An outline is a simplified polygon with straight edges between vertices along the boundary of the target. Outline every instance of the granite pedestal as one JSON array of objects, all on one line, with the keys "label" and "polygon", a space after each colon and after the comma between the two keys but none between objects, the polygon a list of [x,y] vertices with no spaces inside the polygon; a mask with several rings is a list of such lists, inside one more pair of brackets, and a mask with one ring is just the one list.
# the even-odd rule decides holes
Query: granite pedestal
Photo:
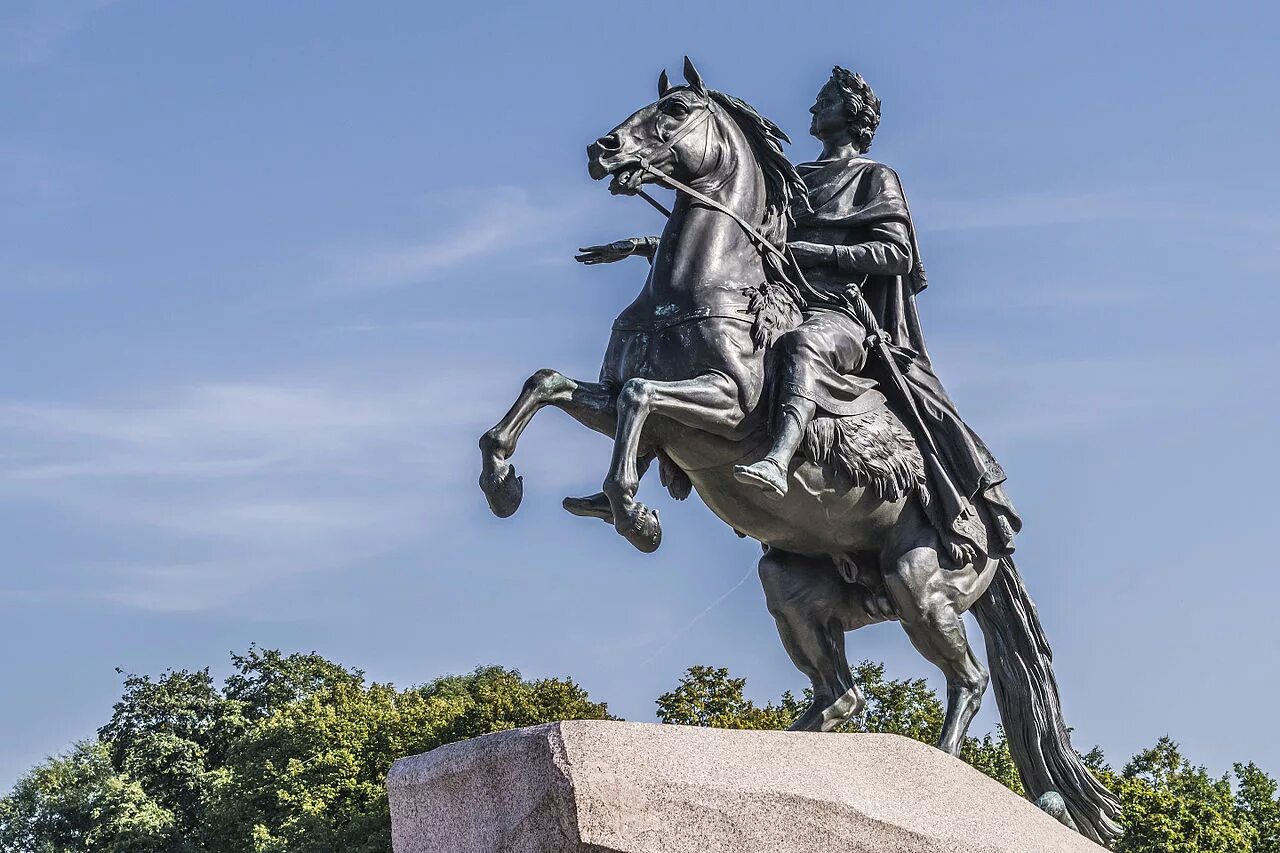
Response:
[{"label": "granite pedestal", "polygon": [[1098,853],[1103,850],[968,765],[924,744],[893,735],[734,731],[607,721],[579,721],[558,723],[484,736],[395,762],[388,777],[395,853],[810,853]]}]

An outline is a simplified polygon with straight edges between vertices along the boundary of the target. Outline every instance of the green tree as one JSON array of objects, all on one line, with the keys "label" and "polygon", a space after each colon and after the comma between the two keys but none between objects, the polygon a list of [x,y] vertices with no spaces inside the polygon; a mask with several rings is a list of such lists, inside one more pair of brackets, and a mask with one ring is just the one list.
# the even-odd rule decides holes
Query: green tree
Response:
[{"label": "green tree", "polygon": [[[307,690],[281,703],[252,723],[235,745],[208,816],[221,840],[209,850],[305,853],[336,850],[370,852],[390,850],[389,817],[384,783],[387,770],[396,758],[425,752],[445,743],[493,732],[562,719],[606,719],[607,706],[591,702],[583,690],[568,680],[524,681],[515,670],[487,666],[468,675],[443,677],[423,687],[400,692],[386,684],[367,684],[354,671],[330,672],[322,678],[285,678],[289,684],[309,684]],[[251,678],[277,684],[282,668],[318,663],[286,659]],[[252,694],[269,693],[254,686]]]},{"label": "green tree", "polygon": [[252,645],[244,655],[232,653],[231,657],[235,672],[225,680],[223,694],[226,699],[239,703],[241,714],[248,719],[263,718],[290,704],[333,689],[341,685],[356,687],[363,685],[364,672],[346,668],[314,653],[296,653],[285,655],[278,651]]},{"label": "green tree", "polygon": [[[0,849],[8,853],[304,853],[384,853],[391,849],[384,777],[392,760],[465,738],[559,719],[608,719],[608,709],[568,679],[524,680],[517,671],[488,666],[405,690],[367,681],[362,671],[343,667],[314,654],[289,654],[255,647],[232,657],[233,672],[219,687],[206,670],[165,672],[158,677],[126,675],[122,695],[98,737],[32,769],[0,803]],[[1125,832],[1114,848],[1122,853],[1280,853],[1280,809],[1276,781],[1252,763],[1234,765],[1235,786],[1190,763],[1167,737],[1114,772],[1096,747],[1082,758],[1121,799]],[[745,697],[746,681],[721,668],[694,666],[657,703],[662,722],[727,728],[780,729],[789,726],[810,700],[787,693],[761,706]],[[894,733],[932,743],[942,726],[943,705],[923,680],[887,680],[883,665],[863,661],[855,674],[868,700],[865,708],[845,725],[845,731]],[[1021,786],[1002,730],[963,742],[962,758],[1020,794]]]},{"label": "green tree", "polygon": [[1234,764],[1234,771],[1237,781],[1235,798],[1237,809],[1253,830],[1256,836],[1252,853],[1280,853],[1280,802],[1277,798],[1277,781],[1251,762],[1247,764]]},{"label": "green tree", "polygon": [[204,849],[206,840],[205,805],[212,793],[216,770],[224,764],[228,748],[245,725],[236,703],[228,701],[214,683],[207,668],[193,672],[182,670],[165,672],[156,679],[130,674],[125,677],[123,695],[114,707],[110,721],[99,730],[99,741],[106,747],[114,773],[140,787],[153,802],[172,816],[175,832],[193,849]]},{"label": "green tree", "polygon": [[744,696],[746,679],[732,679],[727,669],[702,666],[691,666],[674,690],[659,697],[657,716],[664,723],[719,728],[765,730],[785,729],[795,720],[805,705],[789,692],[785,693],[778,704],[769,703],[760,708]]},{"label": "green tree", "polygon": [[885,665],[869,661],[864,661],[854,668],[855,680],[865,694],[867,700],[863,711],[846,725],[845,731],[870,732],[896,734],[927,743],[935,743],[941,733],[944,717],[944,708],[936,693],[930,689],[924,679],[906,680],[885,679]]},{"label": "green tree", "polygon": [[1162,737],[1155,746],[1139,753],[1126,765],[1120,775],[1104,779],[1121,800],[1124,833],[1114,846],[1121,853],[1246,853],[1255,849],[1256,832],[1244,815],[1238,812],[1228,778],[1212,778],[1205,768],[1192,765],[1181,753],[1177,744],[1167,737]]},{"label": "green tree", "polygon": [[66,754],[49,759],[22,778],[8,796],[0,800],[0,850],[18,853],[70,853],[74,851],[101,851],[107,853],[173,853],[188,850],[173,814],[152,800],[137,782],[115,772],[105,743],[85,741]]},{"label": "green tree", "polygon": [[565,679],[524,680],[517,671],[492,666],[406,690],[366,681],[364,674],[311,654],[289,654],[255,647],[232,657],[233,673],[219,688],[206,670],[167,672],[158,677],[127,675],[122,696],[98,738],[33,769],[0,804],[0,848],[7,853],[243,853],[330,853],[335,850],[369,853],[390,851],[390,826],[384,781],[392,760],[466,737],[562,719],[609,717],[605,704],[593,702],[579,686]]}]

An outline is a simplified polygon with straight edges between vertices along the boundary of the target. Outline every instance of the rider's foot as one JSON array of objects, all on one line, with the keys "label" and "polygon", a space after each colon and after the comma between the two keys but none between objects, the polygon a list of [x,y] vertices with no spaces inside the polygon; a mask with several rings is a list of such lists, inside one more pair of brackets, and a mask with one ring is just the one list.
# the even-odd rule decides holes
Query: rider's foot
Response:
[{"label": "rider's foot", "polygon": [[601,519],[612,525],[614,521],[613,513],[607,497],[602,491],[586,497],[565,497],[562,502],[563,509],[576,516]]},{"label": "rider's foot", "polygon": [[787,471],[778,463],[770,457],[766,457],[750,465],[737,465],[734,469],[735,480],[745,484],[752,485],[778,497],[785,496],[788,488],[787,477]]}]

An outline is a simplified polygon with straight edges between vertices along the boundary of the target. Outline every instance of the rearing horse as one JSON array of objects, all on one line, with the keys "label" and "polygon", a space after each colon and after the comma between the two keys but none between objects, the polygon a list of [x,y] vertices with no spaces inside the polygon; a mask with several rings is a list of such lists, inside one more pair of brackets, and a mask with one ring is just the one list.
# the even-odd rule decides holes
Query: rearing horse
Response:
[{"label": "rearing horse", "polygon": [[587,149],[591,177],[612,176],[611,191],[634,194],[648,181],[681,188],[641,294],[615,321],[599,382],[578,382],[550,369],[535,372],[504,419],[480,438],[483,466],[480,483],[494,512],[504,518],[517,510],[523,485],[509,462],[519,437],[539,409],[551,405],[616,442],[603,490],[609,504],[585,511],[605,519],[641,551],[655,551],[662,537],[657,514],[634,499],[645,467],[656,457],[676,498],[693,488],[713,512],[740,534],[759,540],[767,548],[758,569],[787,654],[812,683],[813,701],[792,728],[829,731],[859,711],[865,702],[846,661],[844,633],[869,624],[897,618],[918,650],[944,672],[948,707],[938,747],[956,756],[990,679],[968,642],[962,614],[972,607],[985,634],[1001,715],[1024,786],[1032,799],[1056,790],[1083,833],[1103,843],[1118,834],[1116,800],[1092,776],[1071,747],[1062,715],[1049,649],[1032,604],[1011,561],[979,558],[974,565],[950,566],[922,506],[923,475],[919,453],[902,423],[873,391],[861,415],[815,421],[790,470],[791,487],[781,500],[735,480],[733,465],[761,458],[767,448],[767,342],[798,319],[782,288],[761,241],[784,244],[792,199],[805,188],[780,148],[785,134],[740,99],[707,88],[688,59],[684,86],[671,87],[662,73],[657,101],[637,111]]}]

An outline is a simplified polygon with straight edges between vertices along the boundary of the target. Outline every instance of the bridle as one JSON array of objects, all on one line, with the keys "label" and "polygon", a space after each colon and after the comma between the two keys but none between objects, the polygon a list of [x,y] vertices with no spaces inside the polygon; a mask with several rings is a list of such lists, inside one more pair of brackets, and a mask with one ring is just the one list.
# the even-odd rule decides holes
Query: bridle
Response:
[{"label": "bridle", "polygon": [[[777,271],[792,294],[801,304],[814,300],[851,317],[859,322],[868,333],[867,342],[868,347],[885,346],[889,340],[861,292],[861,288],[869,279],[869,275],[864,275],[862,283],[848,287],[848,302],[833,303],[809,283],[793,253],[784,241],[781,249],[767,239],[758,229],[729,207],[654,167],[652,163],[654,156],[668,152],[692,130],[709,120],[717,109],[711,96],[707,96],[698,115],[690,115],[667,140],[639,158],[639,168],[654,177],[656,181],[726,215],[742,228],[759,251],[776,259],[779,263]],[[636,192],[666,216],[672,215],[661,204],[641,190]],[[884,355],[889,358],[887,348]]]},{"label": "bridle", "polygon": [[[687,117],[671,136],[639,158],[639,169],[654,177],[656,181],[675,191],[684,193],[702,204],[726,215],[742,228],[760,252],[777,258],[781,265],[779,271],[788,284],[799,293],[804,292],[819,295],[806,280],[798,263],[785,243],[779,248],[734,210],[658,169],[653,164],[654,157],[671,151],[677,143],[695,129],[708,121],[717,110],[714,100],[708,95],[697,113]],[[856,317],[872,335],[882,334],[869,309],[857,312]],[[672,213],[641,189],[635,192],[669,218]]]},{"label": "bridle", "polygon": [[[709,96],[705,96],[705,100],[700,104],[697,112],[686,117],[682,123],[667,139],[640,158],[640,168],[646,172],[655,173],[652,163],[655,156],[673,151],[675,145],[691,132],[709,121],[712,115],[717,112],[716,104]],[[704,143],[703,163],[706,157],[706,147]]]},{"label": "bridle", "polygon": [[[739,214],[721,203],[656,168],[653,164],[655,157],[673,151],[675,145],[691,132],[707,122],[718,111],[714,100],[708,95],[698,107],[698,111],[690,116],[664,141],[640,157],[638,165],[640,170],[652,176],[661,184],[676,191],[684,193],[701,203],[728,216],[742,228],[759,250],[772,254],[784,263],[789,263],[788,254],[779,249]],[[669,217],[672,213],[641,189],[636,192],[653,206]]]},{"label": "bridle", "polygon": [[[698,116],[691,116],[666,140],[640,158],[639,169],[653,176],[660,184],[687,195],[710,208],[721,212],[738,224],[762,253],[774,257],[780,262],[777,271],[794,296],[811,295],[827,307],[845,314],[859,322],[867,333],[865,345],[877,353],[884,366],[888,383],[899,399],[908,418],[908,426],[926,457],[932,459],[935,466],[941,467],[939,449],[907,382],[895,360],[891,339],[884,331],[862,292],[862,287],[870,278],[868,273],[861,283],[846,288],[844,302],[832,302],[810,285],[789,246],[784,242],[782,248],[776,246],[736,212],[701,192],[662,172],[652,165],[654,155],[665,153],[695,128],[708,121],[717,108],[709,95],[703,95],[706,99]],[[671,213],[641,190],[636,190],[638,194],[669,217]],[[801,305],[807,300],[800,298]]]}]

